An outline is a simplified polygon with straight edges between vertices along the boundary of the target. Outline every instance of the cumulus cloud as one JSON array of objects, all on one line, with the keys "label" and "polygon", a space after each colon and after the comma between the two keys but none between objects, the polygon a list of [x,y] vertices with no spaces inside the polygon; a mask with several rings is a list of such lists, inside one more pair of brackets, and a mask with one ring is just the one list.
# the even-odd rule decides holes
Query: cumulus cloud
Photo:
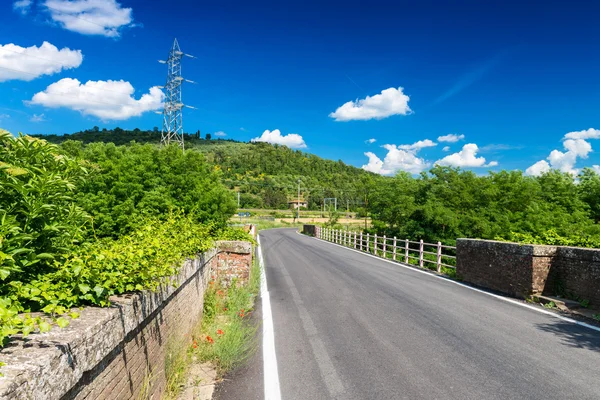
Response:
[{"label": "cumulus cloud", "polygon": [[213,134],[217,137],[224,137],[228,135],[224,132],[222,131],[218,131]]},{"label": "cumulus cloud", "polygon": [[423,148],[438,145],[428,139],[408,145],[402,145],[386,144],[381,146],[388,151],[383,161],[377,155],[372,152],[367,152],[363,154],[369,158],[369,162],[361,167],[365,170],[384,175],[392,175],[400,171],[406,171],[414,174],[419,173],[429,168],[431,164],[416,154]]},{"label": "cumulus cloud", "polygon": [[442,150],[445,152],[446,152],[450,151],[450,147],[448,146],[444,146]]},{"label": "cumulus cloud", "polygon": [[65,78],[48,86],[44,91],[36,93],[29,103],[54,108],[63,107],[78,111],[84,115],[92,115],[104,120],[124,120],[132,117],[139,116],[145,112],[160,109],[164,96],[163,92],[157,87],[153,87],[139,99],[133,98],[134,88],[130,83],[122,80],[118,81],[87,81],[84,85],[76,79]]},{"label": "cumulus cloud", "polygon": [[600,139],[600,130],[591,128],[586,130],[571,132],[567,133],[563,138],[563,146],[566,151],[552,150],[546,160],[539,161],[526,169],[526,173],[534,176],[538,176],[552,169],[557,169],[563,172],[575,175],[579,173],[580,169],[574,167],[579,158],[586,159],[592,150],[592,146],[586,139]]},{"label": "cumulus cloud", "polygon": [[499,165],[495,160],[486,165],[486,159],[483,157],[477,157],[478,147],[475,143],[470,143],[464,145],[461,151],[449,155],[437,161],[436,164],[440,165],[456,167],[490,167]]},{"label": "cumulus cloud", "polygon": [[375,138],[371,138],[367,140],[366,139],[365,143],[372,144],[376,142],[376,139]]},{"label": "cumulus cloud", "polygon": [[72,50],[66,47],[59,50],[57,47],[48,42],[44,41],[41,46],[32,46],[26,48],[13,44],[0,45],[0,82],[11,80],[19,80],[30,81],[42,75],[49,75],[57,73],[63,70],[80,67],[83,57],[80,50]]},{"label": "cumulus cloud", "polygon": [[443,142],[454,143],[460,141],[458,140],[462,140],[466,137],[465,136],[464,134],[459,135],[455,134],[450,134],[446,135],[437,137],[439,142]]},{"label": "cumulus cloud", "polygon": [[119,37],[122,28],[133,26],[132,8],[124,8],[115,0],[45,0],[42,4],[49,14],[52,20],[65,29],[87,35],[100,35],[108,37]]},{"label": "cumulus cloud", "polygon": [[291,148],[305,148],[307,147],[302,136],[298,134],[292,133],[286,135],[282,135],[279,129],[272,130],[274,131],[265,130],[261,136],[250,140],[253,142],[265,142],[275,144],[284,145]]},{"label": "cumulus cloud", "polygon": [[364,153],[369,159],[368,164],[362,166],[363,169],[372,172],[384,175],[391,175],[396,173],[399,171],[406,171],[414,174],[419,173],[431,166],[432,165],[422,158],[418,157],[415,152],[401,149],[397,146],[392,144],[387,144],[383,146],[388,152],[383,161],[373,153],[369,152]]},{"label": "cumulus cloud", "polygon": [[408,105],[410,97],[403,93],[403,87],[393,88],[384,89],[380,94],[372,96],[368,96],[364,99],[358,99],[355,101],[349,101],[339,107],[336,111],[329,114],[329,117],[333,118],[337,121],[366,120],[387,118],[393,115],[406,115],[412,112]]},{"label": "cumulus cloud", "polygon": [[34,0],[18,0],[13,3],[13,9],[18,12],[24,15],[28,14],[31,8],[33,1]]},{"label": "cumulus cloud", "polygon": [[45,116],[42,112],[42,114],[33,114],[33,115],[30,119],[31,122],[45,122],[46,120]]},{"label": "cumulus cloud", "polygon": [[596,173],[600,175],[600,165],[593,165],[592,168]]},{"label": "cumulus cloud", "polygon": [[543,160],[540,160],[526,169],[526,174],[529,175],[535,176],[539,176],[549,171],[550,171],[551,168],[547,161]]},{"label": "cumulus cloud", "polygon": [[437,143],[434,142],[428,139],[418,141],[410,145],[399,145],[398,148],[405,150],[416,151],[414,152],[418,151],[423,148],[437,146]]},{"label": "cumulus cloud", "polygon": [[564,139],[600,139],[600,130],[591,128],[587,130],[585,130],[567,133],[564,137]]}]

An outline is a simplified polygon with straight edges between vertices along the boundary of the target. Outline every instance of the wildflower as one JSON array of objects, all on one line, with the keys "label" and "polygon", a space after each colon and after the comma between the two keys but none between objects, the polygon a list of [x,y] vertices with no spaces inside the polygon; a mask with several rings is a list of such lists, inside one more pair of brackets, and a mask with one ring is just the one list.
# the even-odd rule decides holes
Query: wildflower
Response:
[{"label": "wildflower", "polygon": [[207,343],[208,342],[212,344],[214,343],[214,341],[210,336],[206,336]]},{"label": "wildflower", "polygon": [[197,348],[197,342],[195,339],[193,342],[193,348]]},{"label": "wildflower", "polygon": [[225,333],[220,329],[218,329],[216,333],[219,335],[223,335]]}]

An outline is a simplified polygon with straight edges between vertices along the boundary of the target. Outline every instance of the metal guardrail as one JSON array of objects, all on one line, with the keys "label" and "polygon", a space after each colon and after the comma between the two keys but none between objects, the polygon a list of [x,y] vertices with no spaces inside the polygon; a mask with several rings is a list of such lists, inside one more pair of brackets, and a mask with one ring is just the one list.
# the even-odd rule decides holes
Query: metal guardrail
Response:
[{"label": "metal guardrail", "polygon": [[383,236],[364,234],[361,232],[354,232],[320,227],[316,226],[315,236],[318,238],[378,256],[379,257],[389,259],[407,264],[412,264],[410,260],[415,260],[421,268],[425,268],[425,264],[434,265],[437,272],[441,273],[443,267],[455,269],[456,251],[456,246],[442,245],[440,241],[435,244],[431,243],[426,243],[422,240],[418,241],[412,241],[405,239],[390,238]]}]

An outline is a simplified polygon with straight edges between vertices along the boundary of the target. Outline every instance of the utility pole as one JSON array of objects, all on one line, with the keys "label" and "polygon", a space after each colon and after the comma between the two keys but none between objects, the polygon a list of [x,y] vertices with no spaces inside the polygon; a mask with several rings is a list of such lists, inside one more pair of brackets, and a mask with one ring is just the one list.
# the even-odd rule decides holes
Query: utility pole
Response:
[{"label": "utility pole", "polygon": [[191,83],[195,82],[185,79],[181,75],[181,61],[184,56],[192,58],[197,58],[191,55],[183,53],[180,48],[176,38],[167,60],[159,60],[160,63],[168,65],[168,73],[165,86],[160,88],[165,90],[165,96],[164,109],[162,113],[163,117],[163,124],[161,134],[161,145],[169,145],[171,142],[176,143],[184,150],[184,133],[182,119],[182,108],[185,107],[195,109],[197,108],[182,104],[182,90],[181,86],[184,81]]},{"label": "utility pole", "polygon": [[299,223],[300,207],[300,185],[301,181],[302,180],[298,179],[298,195],[297,212],[297,219]]}]

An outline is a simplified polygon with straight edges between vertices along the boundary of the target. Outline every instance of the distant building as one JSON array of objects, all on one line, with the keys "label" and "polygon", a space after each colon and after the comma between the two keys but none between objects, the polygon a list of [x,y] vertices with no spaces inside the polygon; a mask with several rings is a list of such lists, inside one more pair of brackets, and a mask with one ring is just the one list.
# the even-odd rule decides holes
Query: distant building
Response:
[{"label": "distant building", "polygon": [[288,201],[289,206],[294,209],[303,208],[307,208],[308,205],[306,201],[302,198],[298,199],[293,199]]}]

